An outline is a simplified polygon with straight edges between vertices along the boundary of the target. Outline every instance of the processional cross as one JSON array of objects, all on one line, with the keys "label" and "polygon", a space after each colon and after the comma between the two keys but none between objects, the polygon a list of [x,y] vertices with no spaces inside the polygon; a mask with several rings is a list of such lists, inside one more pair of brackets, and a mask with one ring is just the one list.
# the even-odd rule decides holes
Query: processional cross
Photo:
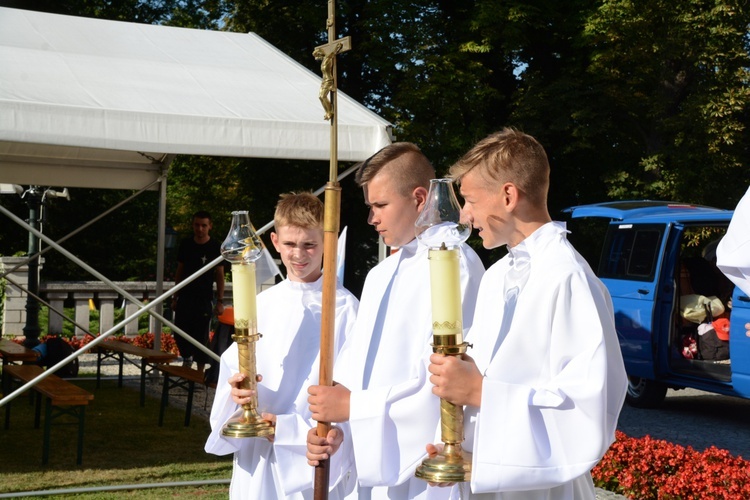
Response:
[{"label": "processional cross", "polygon": [[[328,15],[326,24],[328,35],[328,43],[315,48],[312,55],[321,62],[322,79],[319,96],[325,112],[324,119],[330,121],[330,152],[329,181],[325,186],[324,233],[324,250],[321,321],[319,385],[333,386],[333,356],[336,292],[336,267],[338,239],[340,220],[341,189],[338,183],[337,132],[337,55],[351,49],[351,37],[336,39],[335,28],[335,0],[328,0]],[[323,460],[315,469],[314,500],[324,500],[328,498],[329,480],[329,460]],[[325,437],[331,428],[330,422],[318,422],[316,431],[318,436]]]},{"label": "processional cross", "polygon": [[[316,60],[321,60],[322,83],[320,89],[319,98],[325,110],[324,120],[332,120],[335,116],[337,83],[336,56],[351,49],[351,38],[348,36],[340,39],[336,39],[335,30],[335,20],[334,15],[335,3],[333,0],[329,0],[329,14],[326,24],[328,31],[328,43],[315,48],[313,55]],[[335,150],[332,149],[330,153],[335,154]]]}]

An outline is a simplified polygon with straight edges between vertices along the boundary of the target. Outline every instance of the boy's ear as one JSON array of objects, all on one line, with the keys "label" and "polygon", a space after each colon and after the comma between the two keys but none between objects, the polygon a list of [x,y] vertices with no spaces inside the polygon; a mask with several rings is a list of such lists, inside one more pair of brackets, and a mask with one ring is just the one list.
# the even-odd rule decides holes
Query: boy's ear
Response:
[{"label": "boy's ear", "polygon": [[279,251],[278,244],[278,237],[277,233],[273,232],[270,233],[270,238],[273,245],[276,250]]},{"label": "boy's ear", "polygon": [[417,204],[416,208],[418,212],[421,212],[425,205],[427,198],[428,193],[427,189],[421,186],[417,186],[413,192],[413,196]]},{"label": "boy's ear", "polygon": [[519,191],[516,185],[510,182],[506,182],[508,183],[503,184],[501,190],[501,196],[505,207],[507,212],[512,212],[517,206],[519,202]]}]

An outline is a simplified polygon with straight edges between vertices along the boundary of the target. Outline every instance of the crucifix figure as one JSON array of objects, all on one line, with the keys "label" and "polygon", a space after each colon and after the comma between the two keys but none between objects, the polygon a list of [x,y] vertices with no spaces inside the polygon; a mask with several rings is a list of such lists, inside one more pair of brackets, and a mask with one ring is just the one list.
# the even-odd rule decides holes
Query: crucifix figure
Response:
[{"label": "crucifix figure", "polygon": [[314,58],[321,61],[322,81],[319,94],[319,98],[325,112],[324,120],[332,120],[335,113],[334,106],[334,101],[332,93],[336,92],[336,87],[335,58],[339,53],[347,51],[351,49],[350,37],[346,37],[324,45],[316,47],[313,53]]}]

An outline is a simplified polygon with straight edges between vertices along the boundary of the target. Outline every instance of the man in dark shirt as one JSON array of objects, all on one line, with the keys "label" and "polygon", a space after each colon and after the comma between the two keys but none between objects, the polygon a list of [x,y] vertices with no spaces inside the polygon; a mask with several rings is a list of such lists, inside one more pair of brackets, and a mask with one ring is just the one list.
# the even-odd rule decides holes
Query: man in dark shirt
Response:
[{"label": "man in dark shirt", "polygon": [[[175,313],[175,325],[202,344],[207,346],[210,321],[213,313],[219,315],[223,312],[224,280],[224,267],[221,263],[206,271],[173,296],[172,308]],[[194,213],[192,220],[193,236],[182,241],[178,251],[178,263],[175,275],[175,284],[203,268],[207,264],[220,256],[220,242],[210,237],[209,232],[212,228],[211,216],[206,210]],[[207,355],[181,336],[175,334],[175,339],[183,360],[183,366],[191,366],[194,360],[197,364],[198,370],[202,371],[208,359]],[[217,297],[215,308],[213,304],[213,284],[215,280]]]}]

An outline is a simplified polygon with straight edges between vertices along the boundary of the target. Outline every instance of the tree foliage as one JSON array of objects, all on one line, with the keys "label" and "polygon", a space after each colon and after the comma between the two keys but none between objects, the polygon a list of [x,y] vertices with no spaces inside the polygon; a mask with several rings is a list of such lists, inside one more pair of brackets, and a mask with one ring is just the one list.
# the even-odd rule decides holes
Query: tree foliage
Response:
[{"label": "tree foliage", "polygon": [[[441,173],[479,138],[505,126],[514,126],[539,138],[548,152],[553,170],[549,205],[554,217],[563,206],[614,199],[651,198],[733,207],[750,182],[748,163],[748,61],[750,13],[746,2],[738,0],[570,0],[563,2],[552,0],[413,0],[405,3],[382,0],[340,0],[336,2],[338,35],[352,37],[353,50],[338,57],[339,89],[394,123],[396,139],[417,142]],[[326,42],[327,2],[247,0],[29,0],[22,8],[131,21],[257,33],[316,74],[321,70],[311,54],[315,46]],[[326,182],[327,166],[319,163],[228,158],[178,157],[170,172],[168,206],[170,223],[187,233],[190,213],[204,207],[216,214],[215,236],[224,234],[231,209],[249,209],[256,226],[269,221],[279,192],[317,188]],[[349,225],[348,285],[357,290],[374,257],[375,233],[368,227],[360,190],[349,180],[343,182],[342,225]],[[140,233],[144,234],[148,217],[139,211]],[[138,252],[150,247],[144,241]]]},{"label": "tree foliage", "polygon": [[[616,123],[608,140],[616,145],[613,152],[631,160],[606,166],[605,176],[609,196],[615,198],[650,197],[700,202],[730,207],[750,178],[747,173],[748,63],[747,29],[750,15],[745,2],[692,0],[680,1],[605,1],[587,20],[583,34],[588,46],[593,47],[587,74]],[[592,128],[587,135],[596,135]]]}]

